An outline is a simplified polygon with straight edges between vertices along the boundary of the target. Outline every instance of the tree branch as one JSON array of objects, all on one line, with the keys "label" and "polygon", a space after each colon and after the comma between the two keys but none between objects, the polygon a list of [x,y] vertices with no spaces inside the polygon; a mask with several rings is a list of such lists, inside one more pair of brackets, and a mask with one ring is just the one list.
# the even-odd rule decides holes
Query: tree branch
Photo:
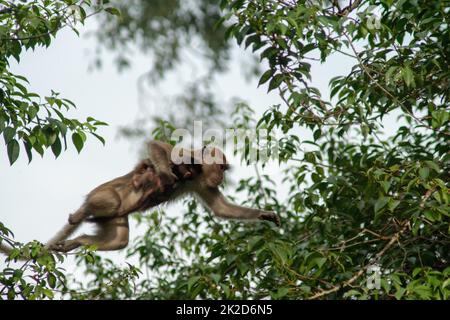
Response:
[{"label": "tree branch", "polygon": [[423,122],[420,118],[416,117],[413,112],[408,110],[396,97],[380,84],[370,73],[367,68],[364,64],[351,39],[348,34],[344,30],[343,34],[349,42],[351,48],[354,53],[363,72],[369,77],[371,81],[387,95],[413,118],[425,127],[436,132],[441,133],[446,135],[450,135],[450,132],[445,131],[437,130]]},{"label": "tree branch", "polygon": [[359,277],[365,273],[369,266],[373,264],[373,261],[379,260],[386,252],[390,248],[396,243],[401,235],[409,226],[409,221],[404,221],[401,228],[398,232],[391,236],[389,242],[385,245],[381,251],[376,254],[374,258],[371,262],[367,264],[356,273],[348,280],[342,284],[336,286],[331,289],[321,291],[312,296],[307,299],[312,300],[317,299],[324,296],[337,291],[342,288],[352,285]]}]

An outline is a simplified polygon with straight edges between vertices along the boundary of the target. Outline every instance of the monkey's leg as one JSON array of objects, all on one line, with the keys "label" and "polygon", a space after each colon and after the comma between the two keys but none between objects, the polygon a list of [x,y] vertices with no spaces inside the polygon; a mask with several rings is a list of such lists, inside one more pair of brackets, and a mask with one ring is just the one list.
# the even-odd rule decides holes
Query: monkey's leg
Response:
[{"label": "monkey's leg", "polygon": [[80,223],[84,220],[91,215],[96,216],[99,214],[104,217],[113,217],[115,216],[120,205],[121,201],[120,197],[114,189],[115,188],[106,188],[102,190],[95,190],[90,192],[87,197],[83,205],[74,213],[69,216],[68,220],[69,224],[75,225]]},{"label": "monkey's leg", "polygon": [[70,224],[78,224],[91,215],[96,216],[100,214],[103,217],[114,217],[121,202],[120,196],[117,193],[112,187],[105,187],[101,189],[95,189],[89,193],[85,200],[83,204],[75,213],[70,215],[68,219]]},{"label": "monkey's leg", "polygon": [[95,245],[99,251],[109,251],[122,249],[128,245],[129,237],[129,226],[127,217],[116,217],[97,224],[99,228],[97,235],[82,235],[74,239],[60,242],[51,248],[56,251],[67,252],[75,249],[81,246],[86,246]]},{"label": "monkey's leg", "polygon": [[84,220],[88,215],[86,211],[86,207],[87,206],[83,205],[74,213],[69,215],[69,216],[68,220],[69,224],[74,225],[78,224]]},{"label": "monkey's leg", "polygon": [[140,199],[135,204],[130,207],[122,206],[118,209],[117,214],[117,216],[125,216],[132,213],[142,210],[143,205],[147,202],[148,198],[152,197],[155,192],[164,190],[162,188],[162,187],[160,179],[157,176],[153,175],[152,180],[154,186],[152,187],[147,187]]}]

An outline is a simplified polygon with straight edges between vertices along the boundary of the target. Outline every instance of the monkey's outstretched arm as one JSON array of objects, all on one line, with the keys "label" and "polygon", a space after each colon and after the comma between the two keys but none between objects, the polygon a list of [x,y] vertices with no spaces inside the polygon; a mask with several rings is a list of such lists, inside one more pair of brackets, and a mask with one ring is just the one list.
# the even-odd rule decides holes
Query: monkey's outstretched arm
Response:
[{"label": "monkey's outstretched arm", "polygon": [[280,220],[278,216],[273,212],[245,207],[234,204],[229,202],[223,194],[216,188],[210,188],[204,189],[202,188],[196,192],[203,201],[205,205],[211,209],[216,216],[229,219],[259,220],[265,220],[274,222],[278,227],[280,224]]}]

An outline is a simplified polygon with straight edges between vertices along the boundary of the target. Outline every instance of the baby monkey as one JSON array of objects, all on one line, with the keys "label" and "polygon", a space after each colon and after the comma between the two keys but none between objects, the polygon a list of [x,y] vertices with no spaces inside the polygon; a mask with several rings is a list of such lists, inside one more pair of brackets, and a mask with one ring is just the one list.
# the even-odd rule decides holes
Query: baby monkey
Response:
[{"label": "baby monkey", "polygon": [[[161,182],[160,177],[156,173],[154,166],[147,160],[143,160],[136,172],[133,176],[133,184],[136,190],[143,188],[147,191],[147,195],[150,195],[150,190],[156,191],[156,188],[164,193],[164,186]],[[188,166],[187,164],[173,165],[172,163],[171,169],[175,176],[176,176],[176,180],[183,179],[189,179],[193,178],[196,173],[193,165]]]}]

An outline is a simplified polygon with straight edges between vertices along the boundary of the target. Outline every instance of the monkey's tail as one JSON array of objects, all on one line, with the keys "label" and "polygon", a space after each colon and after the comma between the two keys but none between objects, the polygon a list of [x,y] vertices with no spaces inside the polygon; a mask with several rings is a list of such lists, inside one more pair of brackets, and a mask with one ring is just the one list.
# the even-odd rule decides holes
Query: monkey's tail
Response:
[{"label": "monkey's tail", "polygon": [[81,224],[82,223],[76,224],[74,224],[66,223],[62,229],[52,238],[48,241],[45,245],[46,248],[50,248],[54,245],[61,241],[65,240],[69,237],[78,229]]}]

